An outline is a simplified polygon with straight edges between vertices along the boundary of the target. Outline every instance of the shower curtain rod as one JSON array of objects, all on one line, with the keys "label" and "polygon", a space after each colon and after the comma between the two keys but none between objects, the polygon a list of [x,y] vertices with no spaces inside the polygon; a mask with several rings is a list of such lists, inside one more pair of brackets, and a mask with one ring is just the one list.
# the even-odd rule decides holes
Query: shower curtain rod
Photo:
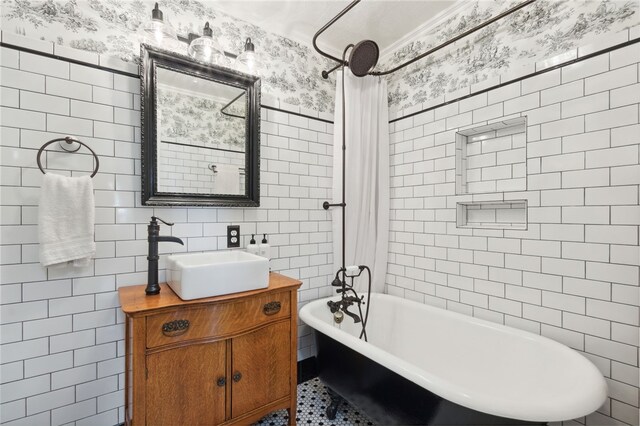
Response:
[{"label": "shower curtain rod", "polygon": [[[404,68],[429,55],[499,20],[538,0],[527,0],[471,29],[462,33],[455,37],[415,57],[389,70],[383,71],[371,71],[369,75],[379,76],[388,75]],[[336,66],[326,71],[322,71],[323,78],[328,78],[329,74],[342,66],[349,66],[348,62],[335,57],[321,50],[317,45],[316,40],[321,34],[343,16],[357,4],[362,0],[355,0],[320,29],[314,36],[312,44],[317,52],[326,57],[339,63]]]},{"label": "shower curtain rod", "polygon": [[[317,38],[327,29],[356,5],[362,0],[355,0],[351,3],[337,15],[316,32],[312,40],[313,47],[321,55],[338,63],[338,65],[328,72],[330,72],[338,68],[344,64],[345,66],[348,65],[348,62],[335,57],[323,51],[318,47],[317,42]],[[325,72],[323,70],[323,76],[325,79],[324,74]]]},{"label": "shower curtain rod", "polygon": [[229,107],[237,100],[241,97],[247,93],[243,92],[237,96],[230,101],[226,105],[222,107],[220,111],[223,115],[236,118],[245,119],[246,117],[226,112],[225,110]]}]

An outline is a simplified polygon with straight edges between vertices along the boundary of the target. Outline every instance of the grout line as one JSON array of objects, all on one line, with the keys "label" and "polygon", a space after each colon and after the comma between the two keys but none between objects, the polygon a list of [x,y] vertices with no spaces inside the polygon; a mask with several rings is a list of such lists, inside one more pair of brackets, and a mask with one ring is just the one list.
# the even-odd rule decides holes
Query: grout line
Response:
[{"label": "grout line", "polygon": [[[136,79],[140,79],[139,75],[117,69],[90,63],[67,57],[43,52],[23,47],[0,41],[0,47],[5,47],[19,51],[41,56],[63,61],[70,63],[110,72],[116,74],[134,78]],[[276,111],[284,112],[288,114],[294,115],[327,123],[333,124],[333,121],[287,110],[275,107],[264,105],[259,105],[263,108]],[[113,90],[118,90],[113,83],[111,88],[107,87],[106,89]],[[65,81],[74,81],[71,77]]]},{"label": "grout line", "polygon": [[[117,69],[103,66],[59,55],[44,52],[16,45],[2,41],[0,41],[0,47],[5,47],[19,51],[58,60],[64,61],[73,64],[81,65],[122,75],[132,77],[139,78],[138,75]],[[72,81],[70,74],[69,76],[68,81]]]}]

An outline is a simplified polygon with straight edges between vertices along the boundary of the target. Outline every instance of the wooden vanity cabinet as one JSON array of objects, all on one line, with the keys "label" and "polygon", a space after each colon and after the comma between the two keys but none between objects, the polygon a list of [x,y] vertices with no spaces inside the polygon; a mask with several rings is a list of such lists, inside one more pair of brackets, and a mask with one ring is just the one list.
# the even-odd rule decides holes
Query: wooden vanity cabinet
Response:
[{"label": "wooden vanity cabinet", "polygon": [[249,425],[276,409],[289,409],[289,425],[295,425],[297,372],[297,290],[302,282],[271,272],[269,288],[209,298],[183,301],[164,283],[158,296],[145,296],[145,285],[119,288],[120,303],[126,316],[125,418],[127,425]]},{"label": "wooden vanity cabinet", "polygon": [[[147,356],[145,392],[146,396],[146,425],[206,425],[219,424],[225,422],[225,400],[226,394],[224,386],[217,386],[216,377],[226,377],[226,346],[224,341],[210,343],[190,345],[154,353]],[[189,384],[185,386],[175,386],[178,384]]]}]

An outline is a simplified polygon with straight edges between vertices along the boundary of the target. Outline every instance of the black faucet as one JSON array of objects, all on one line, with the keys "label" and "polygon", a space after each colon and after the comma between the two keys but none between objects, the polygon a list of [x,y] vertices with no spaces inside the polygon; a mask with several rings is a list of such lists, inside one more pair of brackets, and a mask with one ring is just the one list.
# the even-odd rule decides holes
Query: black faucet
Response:
[{"label": "black faucet", "polygon": [[362,302],[362,300],[356,297],[343,296],[340,301],[333,301],[329,300],[327,303],[330,309],[331,313],[335,313],[340,311],[349,316],[353,319],[354,323],[358,323],[361,322],[361,318],[358,315],[348,311],[348,307],[354,304],[360,305]]},{"label": "black faucet", "polygon": [[343,308],[342,311],[347,315],[351,317],[356,324],[361,322],[361,320],[359,316],[358,315],[351,312],[346,308]]},{"label": "black faucet", "polygon": [[158,220],[169,226],[173,226],[173,223],[168,223],[158,217],[152,216],[148,228],[148,277],[147,286],[144,292],[148,295],[156,295],[160,293],[160,287],[158,283],[158,261],[159,257],[158,252],[158,242],[175,242],[184,245],[183,241],[179,238],[171,236],[160,236],[159,231],[160,227],[157,221]]}]

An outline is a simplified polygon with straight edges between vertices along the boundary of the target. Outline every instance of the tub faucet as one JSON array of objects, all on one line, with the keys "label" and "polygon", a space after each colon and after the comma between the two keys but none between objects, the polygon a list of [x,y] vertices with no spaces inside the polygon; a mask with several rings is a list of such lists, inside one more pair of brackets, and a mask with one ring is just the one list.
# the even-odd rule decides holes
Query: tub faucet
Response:
[{"label": "tub faucet", "polygon": [[160,236],[159,233],[160,226],[157,221],[158,220],[169,226],[173,226],[174,224],[165,221],[158,217],[152,216],[148,228],[148,277],[147,286],[145,290],[146,295],[157,295],[160,291],[160,287],[158,283],[158,261],[159,257],[158,252],[158,242],[175,242],[184,245],[183,241],[179,238],[171,236]]},{"label": "tub faucet", "polygon": [[361,322],[361,321],[360,317],[356,314],[352,313],[346,308],[342,309],[342,310],[344,313],[352,318],[356,324]]},{"label": "tub faucet", "polygon": [[348,307],[355,303],[359,305],[362,301],[356,297],[343,296],[342,300],[334,302],[335,301],[328,301],[327,304],[329,306],[331,313],[335,314],[341,312],[342,312],[350,317],[354,320],[354,323],[358,323],[361,322],[361,318],[358,315],[348,311]]}]

